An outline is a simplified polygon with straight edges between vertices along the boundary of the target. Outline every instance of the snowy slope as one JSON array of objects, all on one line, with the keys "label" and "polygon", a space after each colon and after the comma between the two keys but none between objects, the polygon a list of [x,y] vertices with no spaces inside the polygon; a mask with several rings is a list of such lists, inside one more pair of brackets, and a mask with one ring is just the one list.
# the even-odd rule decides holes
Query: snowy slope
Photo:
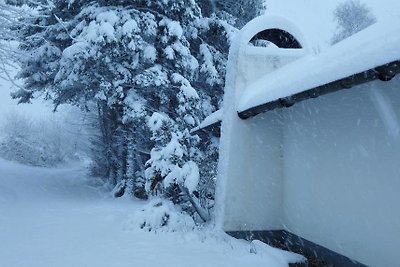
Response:
[{"label": "snowy slope", "polygon": [[[143,203],[125,199],[118,200],[106,197],[97,189],[87,183],[84,166],[74,166],[61,169],[48,169],[28,167],[5,161],[0,159],[0,266],[15,267],[80,267],[87,266],[103,267],[137,266],[146,267],[161,266],[165,267],[172,266],[266,266],[275,267],[286,266],[289,259],[297,256],[283,254],[278,250],[264,247],[255,254],[249,253],[251,247],[247,242],[235,240],[225,235],[211,231],[184,231],[176,233],[161,232],[153,233],[146,232],[130,224],[132,214],[143,207]],[[258,248],[259,243],[252,245]]]}]

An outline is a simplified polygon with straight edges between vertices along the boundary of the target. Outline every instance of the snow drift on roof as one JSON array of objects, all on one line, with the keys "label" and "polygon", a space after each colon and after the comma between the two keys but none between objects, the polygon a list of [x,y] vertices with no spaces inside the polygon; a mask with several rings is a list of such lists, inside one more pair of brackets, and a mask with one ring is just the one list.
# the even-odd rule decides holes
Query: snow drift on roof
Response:
[{"label": "snow drift on roof", "polygon": [[201,129],[207,128],[206,127],[219,122],[222,120],[222,109],[219,109],[205,118],[197,127],[194,128],[189,132],[193,133]]},{"label": "snow drift on roof", "polygon": [[273,72],[267,74],[256,81],[246,88],[239,102],[238,111],[241,112],[256,106],[296,94],[318,86],[347,77],[353,74],[362,72],[400,59],[400,21],[392,22],[379,22],[333,46],[320,54],[312,54],[304,57]]}]

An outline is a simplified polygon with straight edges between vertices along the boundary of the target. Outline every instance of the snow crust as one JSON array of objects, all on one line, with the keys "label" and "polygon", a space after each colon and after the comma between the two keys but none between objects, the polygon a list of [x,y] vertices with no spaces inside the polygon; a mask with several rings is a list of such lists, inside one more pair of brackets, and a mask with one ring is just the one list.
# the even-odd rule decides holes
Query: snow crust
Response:
[{"label": "snow crust", "polygon": [[173,231],[156,231],[148,232],[148,228],[141,229],[137,223],[144,218],[153,220],[153,226],[164,212],[173,213],[176,208],[170,203],[164,203],[160,210],[147,209],[155,204],[154,200],[148,203],[135,201],[127,198],[115,199],[106,197],[103,191],[88,180],[85,167],[80,165],[56,169],[50,169],[27,167],[0,159],[0,266],[37,267],[50,266],[55,267],[88,266],[107,267],[111,266],[120,267],[136,266],[151,267],[161,266],[165,267],[188,266],[197,267],[212,266],[231,267],[252,266],[287,267],[293,257],[300,257],[293,254],[276,250],[277,257],[268,252],[270,248],[266,248],[267,253],[250,253],[251,248],[249,242],[234,239],[221,232],[211,229],[192,230],[193,225],[189,217],[175,216],[171,222]]},{"label": "snow crust", "polygon": [[237,107],[239,112],[261,104],[276,100],[280,98],[289,96],[354,74],[400,59],[400,51],[398,48],[400,45],[400,25],[399,20],[395,21],[381,21],[354,35],[338,43],[320,54],[311,54],[283,67],[265,75],[248,86],[242,96]]}]

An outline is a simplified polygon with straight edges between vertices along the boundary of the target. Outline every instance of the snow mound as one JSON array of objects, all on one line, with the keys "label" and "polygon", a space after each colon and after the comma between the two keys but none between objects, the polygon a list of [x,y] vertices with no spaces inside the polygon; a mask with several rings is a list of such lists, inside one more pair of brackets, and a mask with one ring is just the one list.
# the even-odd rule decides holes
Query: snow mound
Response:
[{"label": "snow mound", "polygon": [[143,209],[136,211],[132,214],[126,224],[126,229],[131,230],[142,229],[146,230],[150,232],[169,232],[188,231],[193,230],[196,226],[194,221],[189,215],[185,214],[176,206],[171,202],[167,200],[159,198],[151,199],[148,204],[143,207]]},{"label": "snow mound", "polygon": [[278,262],[284,264],[289,264],[305,262],[307,260],[304,256],[291,252],[278,249],[270,246],[258,240],[253,240],[250,244],[250,253],[252,253],[260,255],[263,257],[274,258]]}]

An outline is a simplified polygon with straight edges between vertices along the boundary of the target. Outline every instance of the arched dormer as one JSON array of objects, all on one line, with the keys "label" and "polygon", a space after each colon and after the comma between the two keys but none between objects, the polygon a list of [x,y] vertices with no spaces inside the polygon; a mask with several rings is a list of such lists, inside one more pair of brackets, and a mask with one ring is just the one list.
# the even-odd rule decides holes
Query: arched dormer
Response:
[{"label": "arched dormer", "polygon": [[284,30],[276,28],[271,28],[273,29],[268,29],[260,32],[253,37],[249,42],[251,44],[255,46],[259,46],[263,47],[263,43],[265,42],[272,43],[278,47],[278,48],[289,49],[299,49],[303,48],[299,41],[292,35],[288,32]]},{"label": "arched dormer", "polygon": [[[287,19],[281,17],[265,15],[254,19],[244,26],[242,30],[236,36],[230,51],[227,73],[227,84],[226,89],[235,91],[235,106],[241,95],[248,86],[262,77],[308,54],[310,50],[307,42],[300,30],[294,23]],[[230,75],[236,77],[236,80],[230,79]]]},{"label": "arched dormer", "polygon": [[272,43],[279,48],[288,49],[301,49],[308,50],[309,46],[305,38],[298,27],[294,23],[289,20],[285,18],[276,16],[265,15],[256,18],[251,21],[243,27],[243,28],[239,33],[238,39],[241,44],[245,44],[254,42],[256,40],[264,40],[268,41]]}]

